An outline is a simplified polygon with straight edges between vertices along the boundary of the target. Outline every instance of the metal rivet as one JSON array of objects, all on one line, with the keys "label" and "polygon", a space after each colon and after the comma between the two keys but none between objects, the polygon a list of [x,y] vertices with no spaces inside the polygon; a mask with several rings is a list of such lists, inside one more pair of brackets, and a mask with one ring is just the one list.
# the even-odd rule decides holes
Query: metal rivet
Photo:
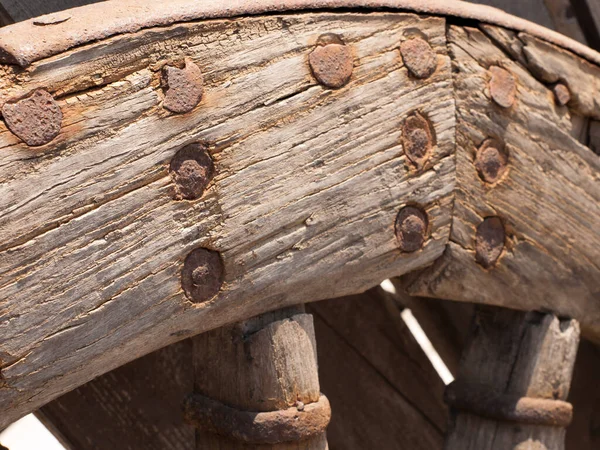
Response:
[{"label": "metal rivet", "polygon": [[489,268],[495,265],[501,254],[505,245],[505,232],[503,224],[499,217],[486,217],[477,229],[476,238],[476,261],[484,267]]},{"label": "metal rivet", "polygon": [[200,303],[211,299],[219,292],[223,282],[224,267],[219,253],[214,251],[203,248],[199,248],[192,251],[185,260],[182,272],[182,287],[189,300],[195,303]]},{"label": "metal rivet", "polygon": [[185,66],[181,68],[166,65],[163,69],[163,82],[166,89],[165,96],[163,104],[164,108],[176,113],[186,113],[191,111],[200,103],[203,93],[203,76],[201,70],[190,58],[185,58]]},{"label": "metal rivet", "polygon": [[428,228],[428,216],[424,211],[414,206],[406,206],[398,213],[395,223],[395,231],[399,244],[400,250],[404,252],[414,252],[422,248],[427,236]]},{"label": "metal rivet", "polygon": [[192,200],[201,197],[206,187],[212,179],[214,175],[214,164],[205,146],[199,143],[193,143],[179,150],[172,160],[170,166],[170,174],[175,185],[176,192],[174,198],[178,200],[183,199]]},{"label": "metal rivet", "polygon": [[507,70],[497,66],[490,67],[491,79],[489,85],[492,98],[498,105],[504,108],[509,108],[515,103],[517,90],[515,77]]},{"label": "metal rivet", "polygon": [[499,142],[492,139],[487,139],[477,151],[475,159],[475,166],[481,178],[488,183],[495,183],[501,178],[506,171],[508,166],[508,155],[503,145]]},{"label": "metal rivet", "polygon": [[43,26],[54,25],[58,24],[63,23],[71,19],[71,15],[66,14],[61,12],[61,13],[50,14],[38,17],[33,20],[33,24],[37,26]]},{"label": "metal rivet", "polygon": [[555,97],[556,103],[561,106],[565,106],[570,102],[571,98],[571,94],[568,86],[563,83],[559,82],[553,86],[553,90]]},{"label": "metal rivet", "polygon": [[341,38],[334,34],[326,34],[319,37],[317,43],[317,47],[309,54],[309,64],[313,74],[319,83],[330,88],[339,88],[348,83],[353,71],[353,62],[352,53],[349,47],[345,45]]},{"label": "metal rivet", "polygon": [[44,90],[36,90],[33,94],[14,103],[6,103],[2,109],[2,114],[9,129],[29,146],[40,146],[50,142],[60,133],[63,116],[61,109],[50,93]]},{"label": "metal rivet", "polygon": [[417,37],[402,42],[400,46],[400,51],[405,65],[408,69],[416,78],[423,79],[430,77],[435,71],[437,67],[437,56],[428,42],[421,38]]},{"label": "metal rivet", "polygon": [[402,144],[407,157],[419,170],[425,165],[431,154],[433,146],[433,135],[430,122],[419,113],[414,113],[405,120],[402,132]]}]

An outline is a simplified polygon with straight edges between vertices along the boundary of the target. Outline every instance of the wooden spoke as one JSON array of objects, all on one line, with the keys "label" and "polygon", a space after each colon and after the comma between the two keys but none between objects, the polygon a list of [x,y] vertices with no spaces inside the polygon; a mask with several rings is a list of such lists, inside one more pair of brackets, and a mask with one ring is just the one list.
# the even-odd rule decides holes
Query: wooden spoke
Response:
[{"label": "wooden spoke", "polygon": [[221,449],[324,450],[328,448],[325,433],[331,414],[329,402],[321,393],[318,379],[316,346],[312,316],[303,312],[304,307],[294,307],[265,314],[231,326],[228,326],[194,337],[195,393],[186,400],[185,414],[189,422],[197,427],[196,449]]},{"label": "wooden spoke", "polygon": [[450,450],[488,449],[492,450],[517,449],[564,450],[565,429],[572,420],[572,406],[567,402],[579,339],[579,324],[573,320],[560,319],[551,314],[518,312],[496,308],[481,308],[477,312],[471,329],[469,341],[464,352],[456,381],[449,386],[446,392],[446,400],[453,409],[445,449]]}]

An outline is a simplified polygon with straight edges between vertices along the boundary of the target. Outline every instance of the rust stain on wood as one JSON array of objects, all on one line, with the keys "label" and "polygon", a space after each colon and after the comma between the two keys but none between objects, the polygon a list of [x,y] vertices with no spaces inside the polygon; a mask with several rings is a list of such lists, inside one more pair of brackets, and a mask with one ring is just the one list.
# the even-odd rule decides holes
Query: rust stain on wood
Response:
[{"label": "rust stain on wood", "polygon": [[399,243],[399,247],[402,251],[407,253],[414,252],[422,248],[427,236],[428,226],[428,218],[426,213],[422,210],[414,206],[406,206],[401,210],[396,219],[395,229],[397,238]]},{"label": "rust stain on wood", "polygon": [[331,33],[322,35],[318,40],[317,46],[309,56],[309,61],[310,67],[316,79],[325,86],[336,89],[344,86],[349,81],[353,71],[353,60],[352,53],[349,47],[345,45],[341,37]]},{"label": "rust stain on wood", "polygon": [[170,173],[176,188],[175,199],[185,199],[190,200],[200,198],[208,184],[212,180],[215,171],[214,164],[205,146],[199,143],[195,143],[187,146],[178,151],[172,160],[170,166]]},{"label": "rust stain on wood", "polygon": [[503,68],[497,66],[493,66],[489,69],[491,76],[490,82],[489,84],[491,96],[495,103],[504,108],[510,108],[514,103],[516,99],[517,90],[515,77],[510,72]]},{"label": "rust stain on wood", "polygon": [[477,227],[476,240],[476,261],[487,269],[495,265],[503,250],[505,245],[505,232],[503,224],[500,218],[496,217],[488,217]]},{"label": "rust stain on wood", "polygon": [[407,67],[411,74],[420,79],[424,79],[429,77],[435,72],[437,65],[437,56],[427,41],[419,37],[414,37],[416,38],[409,39],[401,43],[400,50],[405,66]]},{"label": "rust stain on wood", "polygon": [[29,96],[14,103],[6,103],[2,109],[2,114],[9,129],[29,146],[40,146],[49,143],[60,133],[63,116],[61,109],[50,93],[44,90],[39,89]]},{"label": "rust stain on wood", "polygon": [[504,145],[499,141],[492,139],[487,139],[477,151],[475,159],[475,166],[481,178],[488,183],[495,183],[501,179],[506,172],[508,167],[508,154]]},{"label": "rust stain on wood", "polygon": [[199,248],[191,252],[185,260],[182,272],[182,287],[188,299],[194,303],[200,303],[209,300],[219,293],[222,285],[224,269],[220,254],[217,252],[203,248]]},{"label": "rust stain on wood", "polygon": [[417,169],[422,169],[430,157],[434,142],[432,128],[430,122],[424,116],[417,112],[408,117],[404,123],[402,133],[402,142],[405,153],[410,162],[415,165]]},{"label": "rust stain on wood", "polygon": [[186,58],[184,67],[180,68],[167,65],[163,70],[163,79],[166,91],[163,106],[170,111],[177,113],[186,113],[191,111],[200,103],[203,93],[203,76],[200,69],[190,58]]}]

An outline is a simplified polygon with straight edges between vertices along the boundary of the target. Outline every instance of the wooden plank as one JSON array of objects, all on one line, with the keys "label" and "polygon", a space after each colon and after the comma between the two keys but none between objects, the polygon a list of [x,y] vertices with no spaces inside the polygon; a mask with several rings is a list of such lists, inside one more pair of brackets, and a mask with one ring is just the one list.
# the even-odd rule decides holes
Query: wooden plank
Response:
[{"label": "wooden plank", "polygon": [[193,389],[193,374],[192,345],[190,340],[184,340],[129,363],[70,392],[49,403],[39,411],[40,417],[67,448],[105,450],[113,449],[134,450],[140,449],[157,450],[194,450],[194,428],[184,422],[181,410],[183,400]]},{"label": "wooden plank", "polygon": [[327,433],[331,449],[361,450],[366,448],[430,450],[441,449],[446,423],[446,409],[442,399],[444,385],[420,347],[400,317],[400,310],[393,304],[389,304],[379,289],[373,289],[361,295],[313,303],[306,306],[315,316],[315,329],[318,343],[319,371],[322,390],[331,401],[333,414]]},{"label": "wooden plank", "polygon": [[[550,314],[526,313],[495,308],[479,308],[471,330],[469,342],[465,350],[456,381],[449,386],[446,396],[453,408],[445,450],[478,450],[533,449],[564,450],[565,422],[570,419],[571,407],[567,402],[579,340],[579,327],[575,320],[560,319]],[[525,410],[529,403],[536,405],[530,416]]]},{"label": "wooden plank", "polygon": [[[444,19],[380,13],[369,15],[323,14],[260,17],[179,25],[159,32],[151,30],[112,39],[30,67],[23,86],[41,84],[52,91],[62,86],[63,133],[48,147],[32,151],[0,124],[1,235],[0,298],[0,352],[5,386],[0,389],[3,410],[0,423],[7,423],[98,375],[160,347],[192,335],[278,306],[360,292],[386,278],[427,265],[442,253],[448,236],[452,198],[454,115],[449,59],[446,55]],[[193,113],[181,116],[163,111],[158,73],[147,68],[182,55],[182,49],[201,66],[205,76],[205,98]],[[207,141],[218,173],[201,200],[175,202],[167,164],[181,147],[196,140]],[[339,32],[353,50],[357,62],[350,85],[338,90],[325,89],[315,81],[305,60],[324,30]],[[195,306],[182,292],[179,275],[184,258],[193,249],[206,246],[220,251],[225,267],[224,288],[214,301]],[[416,109],[429,116],[438,141],[424,170],[412,170],[400,146],[401,122]],[[438,54],[438,71],[426,81],[411,79],[396,50],[404,32],[419,27]],[[394,232],[394,221],[400,209],[409,201],[425,206],[432,232],[422,252],[401,253]],[[78,94],[100,74],[107,85]],[[77,60],[78,72],[70,70],[72,60]]]},{"label": "wooden plank", "polygon": [[[551,87],[541,83],[479,30],[452,26],[448,35],[454,64],[458,114],[457,141],[457,188],[451,237],[444,256],[429,269],[406,280],[409,294],[499,305],[524,310],[552,310],[565,316],[580,319],[585,334],[596,335],[600,322],[598,280],[600,276],[600,235],[595,224],[600,223],[600,159],[572,135],[571,109],[556,105]],[[569,72],[574,97],[573,114],[599,114],[594,87],[577,84],[576,78],[592,76],[599,68],[586,66],[584,61],[573,61],[581,65],[582,70]],[[496,182],[485,181],[474,163],[489,139],[509,154],[505,171]],[[490,95],[491,66],[504,67],[516,81],[516,100],[509,109],[498,106]],[[503,235],[493,247],[493,241],[481,240],[480,226],[490,217],[498,217]],[[537,41],[521,36],[528,43],[523,48],[528,58],[538,52]],[[552,59],[565,61],[572,57],[558,48]],[[497,262],[482,260],[490,249],[496,250]],[[558,72],[563,65],[554,65],[551,58],[546,67],[548,73]]]}]

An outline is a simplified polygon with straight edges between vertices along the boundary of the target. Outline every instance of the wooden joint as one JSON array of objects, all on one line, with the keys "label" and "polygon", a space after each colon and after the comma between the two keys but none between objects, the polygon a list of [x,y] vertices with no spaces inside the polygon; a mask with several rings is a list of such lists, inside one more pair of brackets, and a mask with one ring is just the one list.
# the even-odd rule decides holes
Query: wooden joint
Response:
[{"label": "wooden joint", "polygon": [[566,428],[572,422],[573,410],[571,403],[559,400],[539,398],[523,397],[517,395],[503,393],[481,386],[457,382],[452,382],[446,389],[444,398],[446,403],[452,408],[477,415],[486,419],[532,425],[537,425]]},{"label": "wooden joint", "polygon": [[331,416],[330,404],[327,398],[322,394],[317,402],[304,405],[299,404],[284,410],[261,412],[238,410],[208,397],[198,394],[192,394],[184,401],[184,416],[187,422],[199,430],[215,434],[253,445],[266,444],[272,445],[288,442],[294,442],[307,440],[324,432],[328,426]]}]

